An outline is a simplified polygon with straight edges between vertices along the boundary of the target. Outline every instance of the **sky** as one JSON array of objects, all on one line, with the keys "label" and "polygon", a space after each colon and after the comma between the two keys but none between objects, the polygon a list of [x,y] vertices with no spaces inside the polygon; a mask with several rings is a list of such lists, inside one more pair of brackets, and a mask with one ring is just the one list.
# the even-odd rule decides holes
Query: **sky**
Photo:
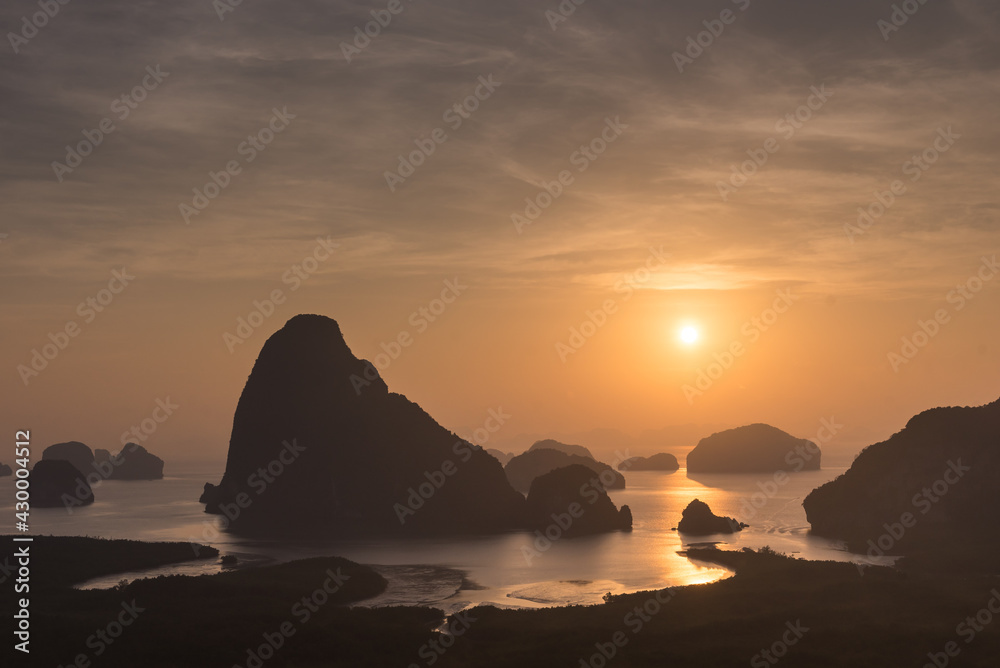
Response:
[{"label": "sky", "polygon": [[[938,405],[980,405],[1000,397],[998,222],[1000,5],[982,0],[912,2],[752,0],[681,2],[303,1],[69,2],[41,17],[38,3],[16,0],[0,8],[0,284],[1,385],[5,430],[31,429],[35,447],[72,439],[115,451],[135,425],[139,441],[168,461],[224,462],[235,404],[262,343],[296,313],[318,313],[337,319],[354,354],[375,361],[387,383],[467,439],[489,424],[487,448],[529,434],[576,434],[603,428],[634,434],[678,424],[723,428],[762,421],[812,439],[828,418],[843,426],[830,445],[874,443],[896,431],[916,412]],[[684,326],[698,331],[693,344],[679,339]]]}]

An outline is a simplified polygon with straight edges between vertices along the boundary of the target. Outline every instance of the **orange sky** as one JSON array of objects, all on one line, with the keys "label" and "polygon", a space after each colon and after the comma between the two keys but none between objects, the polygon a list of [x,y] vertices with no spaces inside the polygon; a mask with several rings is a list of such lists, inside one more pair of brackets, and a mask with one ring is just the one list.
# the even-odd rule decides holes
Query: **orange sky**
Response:
[{"label": "orange sky", "polygon": [[[223,461],[236,400],[263,340],[296,313],[320,313],[337,319],[355,355],[372,359],[404,331],[414,340],[381,372],[391,388],[415,400],[444,425],[469,438],[499,406],[510,416],[492,442],[517,444],[519,434],[572,434],[607,427],[633,434],[670,425],[768,422],[802,437],[814,437],[824,418],[837,417],[845,445],[884,438],[925,407],[992,402],[1000,394],[999,283],[991,260],[997,254],[998,16],[994,3],[956,0],[927,5],[885,40],[877,24],[892,8],[854,1],[806,11],[792,2],[716,3],[583,5],[555,30],[537,2],[412,4],[348,63],[341,47],[373,7],[323,1],[291,7],[246,3],[220,22],[208,3],[178,2],[141,17],[70,5],[16,53],[2,52],[4,150],[0,156],[0,263],[4,423],[9,430],[31,428],[38,446],[71,439],[115,449],[123,432],[152,415],[160,398],[179,406],[143,444],[169,461]],[[728,7],[736,19],[681,73],[672,57]],[[277,289],[284,301],[232,354],[223,336]],[[61,181],[52,166],[106,117],[116,128]],[[447,137],[403,183],[386,184],[401,155],[429,145],[439,127]],[[18,371],[71,321],[80,329],[37,376]],[[187,224],[181,206],[232,162],[226,188]],[[155,64],[168,73],[124,119],[112,102],[143,82]],[[605,317],[577,351],[566,353],[573,329],[600,310]],[[121,268],[135,277],[99,311],[91,305]],[[460,294],[433,320],[420,315],[456,279]],[[935,331],[906,363],[890,359],[921,328]],[[767,156],[739,188],[719,190],[742,162]],[[269,127],[282,129],[248,161],[247,137]],[[557,196],[527,225],[530,205],[547,186]],[[0,9],[1,24],[16,27],[28,4]],[[687,324],[701,331],[696,345],[681,345],[677,332]],[[719,376],[692,396],[701,371]],[[886,210],[858,228],[858,207],[877,213]],[[769,314],[781,293],[783,313]]]}]

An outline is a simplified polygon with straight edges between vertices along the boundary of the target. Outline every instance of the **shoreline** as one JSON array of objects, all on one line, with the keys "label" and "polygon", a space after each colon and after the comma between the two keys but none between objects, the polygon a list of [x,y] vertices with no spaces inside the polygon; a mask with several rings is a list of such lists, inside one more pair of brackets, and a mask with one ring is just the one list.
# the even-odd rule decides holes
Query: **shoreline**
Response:
[{"label": "shoreline", "polygon": [[[482,605],[513,609],[537,609],[599,604],[605,594],[624,595],[649,589],[645,587],[626,588],[619,583],[607,580],[574,580],[554,579],[510,584],[506,586],[485,586],[472,580],[468,570],[438,564],[362,564],[387,579],[387,590],[372,599],[359,601],[351,605],[360,607],[416,606],[440,608],[448,615]],[[159,565],[146,569],[135,569],[99,575],[71,585],[77,591],[107,591],[119,586],[122,579],[131,582],[159,577],[180,576],[191,577],[210,576],[238,570],[250,570],[283,564],[293,564],[314,557],[304,556],[283,561],[266,555],[227,551],[239,559],[237,566],[227,567],[216,559],[194,559]],[[695,583],[674,585],[664,582],[660,588],[690,586],[721,581],[735,575],[734,570],[707,560],[689,559],[699,568],[717,572],[715,577]],[[685,550],[676,553],[685,557]]]},{"label": "shoreline", "polygon": [[[113,619],[123,600],[142,607],[144,618],[101,661],[106,666],[212,666],[245,664],[246,651],[288,621],[297,631],[281,651],[285,661],[298,666],[411,665],[421,649],[450,634],[449,649],[439,666],[476,665],[477,657],[491,656],[490,666],[579,665],[607,638],[620,637],[624,665],[717,666],[743,664],[771,642],[789,620],[811,630],[798,652],[797,665],[922,665],[920,657],[949,641],[963,616],[978,611],[998,584],[996,571],[924,572],[917,568],[870,567],[861,572],[850,563],[796,559],[766,550],[721,550],[704,546],[687,548],[686,558],[723,566],[733,574],[719,582],[613,594],[596,604],[543,607],[507,606],[488,601],[460,607],[448,605],[485,591],[459,569],[445,569],[451,590],[440,589],[441,606],[371,607],[381,597],[394,597],[389,578],[375,569],[337,557],[318,557],[203,576],[160,576],[105,590],[75,590],[67,574],[110,573],[109,563],[127,564],[153,557],[164,560],[167,554],[190,561],[191,545],[62,537],[36,537],[38,563],[33,563],[32,631],[42,663],[64,664],[78,652],[86,635]],[[973,665],[985,665],[1000,652],[1000,633],[994,628],[967,650]],[[435,569],[413,567],[406,577],[417,582]],[[310,598],[316,611],[306,615],[298,602]],[[918,621],[923,629],[918,639],[908,631]],[[334,576],[348,587],[331,586]],[[393,644],[371,641],[392,636]],[[211,601],[211,605],[191,605],[191,601]],[[593,585],[586,581],[573,581],[574,586]]]}]

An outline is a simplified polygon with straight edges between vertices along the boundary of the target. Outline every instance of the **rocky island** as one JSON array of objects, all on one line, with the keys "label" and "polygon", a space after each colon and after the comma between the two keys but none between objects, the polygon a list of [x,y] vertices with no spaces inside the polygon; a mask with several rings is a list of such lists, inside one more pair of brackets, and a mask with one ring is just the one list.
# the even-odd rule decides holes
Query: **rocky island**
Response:
[{"label": "rocky island", "polygon": [[143,446],[133,443],[128,443],[121,451],[113,455],[106,450],[99,449],[95,451],[95,458],[96,462],[107,461],[113,465],[109,478],[113,480],[157,480],[163,478],[164,461],[146,450]]},{"label": "rocky island", "polygon": [[777,471],[796,472],[804,470],[820,470],[821,451],[812,440],[797,438],[772,426],[758,423],[716,433],[701,440],[687,456],[686,464],[688,473],[773,473]]},{"label": "rocky island", "polygon": [[44,508],[57,507],[70,507],[93,504],[95,499],[91,486],[77,468],[68,461],[59,459],[43,459],[34,464],[28,479],[31,491],[31,506]]},{"label": "rocky island", "polygon": [[109,450],[100,448],[93,450],[82,442],[73,441],[51,445],[43,451],[42,460],[60,460],[70,462],[82,477],[93,481],[106,479],[113,480],[154,480],[163,478],[163,460],[149,452],[142,446],[135,443],[128,443],[117,453],[111,454]]},{"label": "rocky island", "polygon": [[677,528],[678,532],[691,535],[729,534],[738,532],[750,526],[729,517],[723,517],[715,515],[707,504],[695,498],[684,510]]},{"label": "rocky island", "polygon": [[544,449],[555,450],[571,455],[589,458],[590,459],[596,459],[588,448],[580,445],[566,444],[553,439],[544,439],[535,442],[528,448],[527,452]]},{"label": "rocky island", "polygon": [[556,469],[574,465],[581,465],[591,470],[593,475],[601,476],[605,489],[625,489],[625,478],[609,465],[595,460],[590,457],[567,453],[559,450],[543,448],[528,451],[511,459],[504,469],[507,479],[514,488],[522,492],[528,492],[534,480],[538,477]]},{"label": "rocky island", "polygon": [[646,457],[632,457],[621,462],[618,466],[618,471],[675,471],[679,470],[679,463],[675,456],[667,453],[661,453]]},{"label": "rocky island", "polygon": [[620,530],[632,530],[632,514],[627,504],[617,509],[591,470],[585,466],[576,464],[557,469],[536,478],[532,483],[527,498],[528,514],[530,525],[544,533],[548,527],[558,526],[561,534],[569,537]]},{"label": "rocky island", "polygon": [[52,444],[42,452],[42,460],[61,460],[66,461],[73,465],[77,471],[85,476],[93,472],[93,464],[95,460],[94,452],[85,443],[74,441]]}]

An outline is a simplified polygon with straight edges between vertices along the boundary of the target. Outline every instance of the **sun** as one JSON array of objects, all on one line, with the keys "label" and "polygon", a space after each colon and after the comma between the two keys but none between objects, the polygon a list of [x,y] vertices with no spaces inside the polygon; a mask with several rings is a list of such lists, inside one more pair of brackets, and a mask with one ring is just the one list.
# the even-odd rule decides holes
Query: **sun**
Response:
[{"label": "sun", "polygon": [[692,345],[698,341],[699,337],[699,331],[694,326],[685,326],[680,330],[679,337],[682,342],[687,345]]}]

